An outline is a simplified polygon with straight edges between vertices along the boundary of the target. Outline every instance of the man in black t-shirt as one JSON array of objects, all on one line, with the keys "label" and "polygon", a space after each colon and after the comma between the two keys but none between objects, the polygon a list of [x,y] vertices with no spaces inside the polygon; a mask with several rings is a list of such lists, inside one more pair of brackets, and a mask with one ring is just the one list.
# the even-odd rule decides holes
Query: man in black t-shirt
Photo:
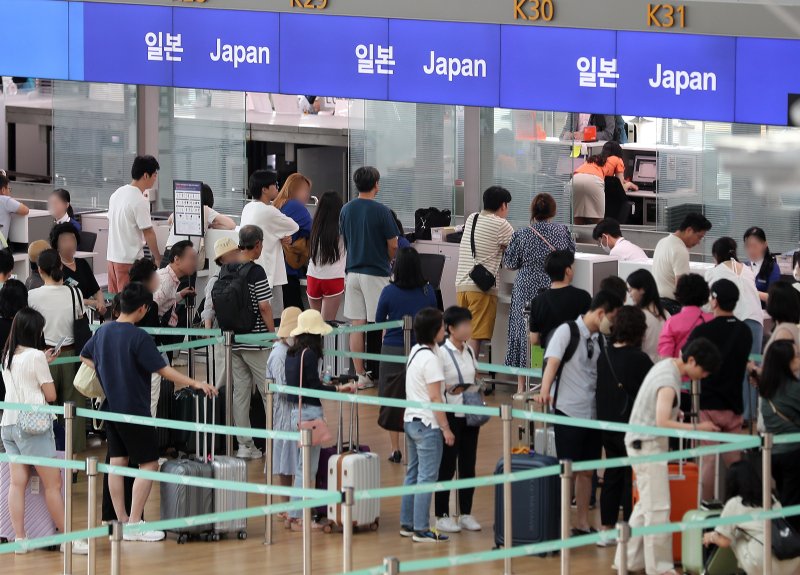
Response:
[{"label": "man in black t-shirt", "polygon": [[[734,317],[733,311],[739,299],[739,290],[731,280],[722,279],[712,284],[710,303],[715,319],[694,328],[686,343],[698,338],[706,338],[718,347],[722,360],[721,368],[702,382],[700,398],[700,421],[710,421],[717,425],[722,432],[737,433],[741,431],[743,420],[743,399],[741,391],[741,383],[744,378],[749,357],[752,341],[752,334],[746,324]],[[714,457],[707,456],[703,466],[703,497],[707,499],[714,496],[714,478],[715,470]],[[722,455],[725,465],[729,466],[740,459],[740,452],[729,452]]]},{"label": "man in black t-shirt", "polygon": [[591,300],[590,294],[571,285],[573,278],[574,252],[567,250],[558,250],[550,253],[545,261],[545,271],[551,279],[551,287],[541,293],[532,300],[529,324],[531,345],[546,346],[550,335],[557,327],[566,322],[573,320],[589,311]]}]

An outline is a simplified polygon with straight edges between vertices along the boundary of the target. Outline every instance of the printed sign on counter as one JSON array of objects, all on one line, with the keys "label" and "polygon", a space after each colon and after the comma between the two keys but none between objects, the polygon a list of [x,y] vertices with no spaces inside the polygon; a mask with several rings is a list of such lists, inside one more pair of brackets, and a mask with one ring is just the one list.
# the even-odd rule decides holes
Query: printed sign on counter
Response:
[{"label": "printed sign on counter", "polygon": [[0,12],[3,25],[3,32],[0,36],[0,71],[1,75],[54,79],[69,79],[68,40],[69,35],[68,20],[68,3],[48,0],[3,0]]},{"label": "printed sign on counter", "polygon": [[[788,118],[788,106],[790,94],[800,93],[800,76],[795,72],[789,72],[787,68],[795,70],[800,58],[800,41],[794,40],[746,38],[738,38],[737,43],[736,66],[737,77],[735,122],[775,125],[786,125]],[[788,124],[797,126],[799,118]]]},{"label": "printed sign on counter", "polygon": [[617,32],[617,56],[619,63],[619,75],[616,105],[616,111],[629,115],[684,119],[700,119],[712,121],[733,122],[734,115],[736,39],[732,38],[706,36],[641,32]]},{"label": "printed sign on counter", "polygon": [[384,19],[353,17],[295,14],[280,14],[280,81],[281,93],[386,100],[388,96],[388,79],[394,71],[395,58],[393,49],[389,42],[388,21]]},{"label": "printed sign on counter", "polygon": [[278,92],[278,52],[279,16],[273,13],[259,12],[254,13],[224,10],[200,10],[189,8],[176,8],[174,12],[172,36],[180,39],[182,53],[180,61],[173,65],[173,85],[183,87],[266,92]]},{"label": "printed sign on counter", "polygon": [[204,221],[204,212],[202,204],[202,182],[194,181],[174,180],[174,228],[176,236],[184,236],[203,237],[205,232]]},{"label": "printed sign on counter", "polygon": [[402,20],[389,20],[389,37],[393,51],[394,69],[389,81],[389,100],[494,107],[499,106],[500,84],[500,25]]},{"label": "printed sign on counter", "polygon": [[501,107],[526,109],[611,114],[615,112],[615,95],[619,77],[616,50],[616,35],[615,31],[566,29],[504,25],[501,31],[502,42]]},{"label": "printed sign on counter", "polygon": [[83,3],[83,28],[85,32],[83,44],[84,58],[84,81],[168,86],[172,85],[172,64],[182,60],[184,52],[181,36],[172,33],[172,8],[168,7],[88,3]]}]

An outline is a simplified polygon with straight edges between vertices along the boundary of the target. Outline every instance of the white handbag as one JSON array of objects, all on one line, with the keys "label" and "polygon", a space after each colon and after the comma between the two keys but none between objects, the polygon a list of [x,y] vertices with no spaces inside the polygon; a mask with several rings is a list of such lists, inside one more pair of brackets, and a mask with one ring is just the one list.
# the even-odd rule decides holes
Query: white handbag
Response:
[{"label": "white handbag", "polygon": [[96,372],[96,371],[84,363],[81,363],[73,382],[75,389],[84,396],[91,399],[104,399],[105,395]]}]

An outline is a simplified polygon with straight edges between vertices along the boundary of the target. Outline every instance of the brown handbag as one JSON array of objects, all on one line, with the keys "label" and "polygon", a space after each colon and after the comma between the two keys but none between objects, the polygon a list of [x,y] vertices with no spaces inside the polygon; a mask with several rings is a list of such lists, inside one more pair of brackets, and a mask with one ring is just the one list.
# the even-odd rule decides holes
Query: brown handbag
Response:
[{"label": "brown handbag", "polygon": [[283,249],[285,261],[286,264],[293,269],[299,269],[303,268],[307,265],[310,258],[310,252],[307,238],[302,237],[297,239],[288,246],[283,245]]},{"label": "brown handbag", "polygon": [[[311,445],[318,446],[329,442],[334,438],[326,422],[323,418],[318,418],[306,421],[302,421],[302,394],[300,394],[298,400],[298,426],[299,430],[310,429],[312,433]],[[299,377],[299,386],[302,391],[303,382],[304,356],[307,350],[305,348],[301,354]]]}]

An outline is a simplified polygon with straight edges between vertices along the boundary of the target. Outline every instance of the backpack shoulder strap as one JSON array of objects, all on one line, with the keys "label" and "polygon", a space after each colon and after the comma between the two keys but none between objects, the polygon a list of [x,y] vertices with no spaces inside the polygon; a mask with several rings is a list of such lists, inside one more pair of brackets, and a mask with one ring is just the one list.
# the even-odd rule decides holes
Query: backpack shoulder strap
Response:
[{"label": "backpack shoulder strap", "polygon": [[561,375],[565,366],[573,357],[580,343],[581,335],[577,324],[574,320],[566,323],[568,325],[570,333],[570,338],[561,361],[558,368],[555,378],[556,385],[553,396],[553,407],[556,407],[558,392],[560,388],[560,383]]},{"label": "backpack shoulder strap", "polygon": [[411,356],[408,361],[406,365],[406,367],[410,366],[414,359],[420,351],[427,350],[433,353],[433,350],[426,346],[424,346],[420,348],[415,352]]}]

